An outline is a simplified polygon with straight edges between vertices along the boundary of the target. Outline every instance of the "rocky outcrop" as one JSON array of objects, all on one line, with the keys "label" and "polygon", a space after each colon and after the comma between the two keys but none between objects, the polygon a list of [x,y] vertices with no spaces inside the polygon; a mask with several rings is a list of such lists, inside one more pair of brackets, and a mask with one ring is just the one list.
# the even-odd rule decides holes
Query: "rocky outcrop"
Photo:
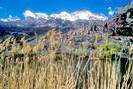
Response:
[{"label": "rocky outcrop", "polygon": [[110,34],[114,36],[133,36],[133,2],[132,2],[127,5],[123,7],[119,8],[114,17],[112,18],[108,21],[109,29]]}]

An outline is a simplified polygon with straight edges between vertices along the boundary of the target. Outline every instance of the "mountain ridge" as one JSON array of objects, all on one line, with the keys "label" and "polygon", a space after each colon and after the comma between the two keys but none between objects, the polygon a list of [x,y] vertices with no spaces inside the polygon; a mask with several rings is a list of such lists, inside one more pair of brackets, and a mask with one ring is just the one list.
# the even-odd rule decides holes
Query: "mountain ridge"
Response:
[{"label": "mountain ridge", "polygon": [[[23,14],[25,18],[24,19],[28,17],[31,17],[35,19],[43,19],[48,20],[52,18],[55,19],[59,19],[72,21],[81,20],[106,20],[107,18],[108,17],[104,16],[92,13],[91,11],[86,10],[82,10],[69,13],[65,11],[63,11],[59,13],[54,13],[49,15],[45,13],[39,12],[33,12],[29,10],[26,10]],[[24,20],[22,19],[21,19],[17,17],[18,18],[10,16],[8,17],[10,18],[4,18],[6,19],[1,18],[0,21],[5,22],[10,22],[20,20]]]},{"label": "mountain ridge", "polygon": [[[71,32],[76,33],[74,32],[79,32],[79,35],[83,31],[88,34],[92,34],[98,33],[102,35],[106,33],[109,33],[109,35],[116,36],[133,36],[133,19],[132,15],[133,13],[133,9],[130,5],[133,5],[129,3],[130,8],[127,8],[127,9],[123,14],[123,12],[114,16],[110,18],[106,18],[106,20],[102,15],[102,17],[96,14],[94,14],[89,11],[78,11],[71,13],[66,12],[62,12],[58,14],[47,15],[47,14],[39,12],[35,13],[28,11],[24,13],[25,17],[24,19],[20,19],[4,22],[0,22],[0,38],[2,38],[4,36],[13,36],[13,38],[15,33],[15,38],[17,38],[21,35],[19,34],[24,34],[24,33],[30,37],[34,37],[34,33],[36,33],[41,36],[45,34],[47,32],[52,29],[59,30],[66,34],[71,31]],[[10,20],[12,18],[14,18],[10,16]],[[121,10],[125,8],[124,6]],[[73,15],[74,17],[70,16]],[[127,7],[128,7],[128,5],[126,6]],[[102,19],[103,18],[105,19]]]}]

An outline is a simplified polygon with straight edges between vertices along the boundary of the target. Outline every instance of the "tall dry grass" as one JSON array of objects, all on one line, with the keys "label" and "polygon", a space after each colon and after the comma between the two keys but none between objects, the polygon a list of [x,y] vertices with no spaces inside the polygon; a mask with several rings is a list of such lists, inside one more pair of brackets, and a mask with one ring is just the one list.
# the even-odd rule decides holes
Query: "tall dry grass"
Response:
[{"label": "tall dry grass", "polygon": [[[15,39],[11,38],[6,39],[5,41],[1,42],[0,47],[0,89],[133,89],[132,79],[133,75],[133,71],[132,69],[133,65],[131,60],[130,59],[129,66],[125,74],[123,76],[121,73],[121,64],[120,60],[116,61],[107,61],[112,59],[107,58],[106,60],[93,60],[93,54],[92,50],[88,55],[87,53],[87,58],[83,56],[78,55],[78,56],[73,54],[71,49],[73,46],[71,42],[68,42],[69,45],[64,44],[59,44],[59,43],[64,41],[61,39],[61,33],[53,30],[48,33],[48,34],[44,36],[44,40],[39,41],[34,45],[28,44],[28,43],[23,37],[20,41],[20,43],[17,43]],[[64,47],[68,46],[69,51],[65,53]],[[58,40],[54,38],[59,38]],[[70,54],[67,53],[70,52]]]}]

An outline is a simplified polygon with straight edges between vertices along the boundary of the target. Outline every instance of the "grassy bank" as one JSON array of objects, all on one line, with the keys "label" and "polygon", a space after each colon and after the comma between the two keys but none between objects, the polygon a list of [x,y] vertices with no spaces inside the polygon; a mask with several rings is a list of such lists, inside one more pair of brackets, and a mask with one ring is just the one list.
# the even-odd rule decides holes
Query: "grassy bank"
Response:
[{"label": "grassy bank", "polygon": [[[87,49],[87,44],[85,43],[79,43],[75,45],[70,41],[66,41],[62,40],[62,34],[59,32],[50,31],[49,33],[45,35],[43,40],[37,40],[37,41],[34,45],[29,43],[23,38],[18,42],[14,39],[13,38],[9,38],[5,40],[0,43],[0,53],[1,51],[0,58],[0,89],[133,89],[133,85],[132,83],[133,78],[133,73],[132,66],[133,68],[132,59],[132,47],[126,47],[120,44],[113,42],[107,41],[99,46],[97,45],[97,41],[98,37],[96,35],[96,39],[93,44],[94,45],[93,49]],[[127,53],[126,57],[121,55],[126,54]],[[125,50],[129,50],[126,53]],[[122,60],[126,60],[127,61],[122,61]]]}]

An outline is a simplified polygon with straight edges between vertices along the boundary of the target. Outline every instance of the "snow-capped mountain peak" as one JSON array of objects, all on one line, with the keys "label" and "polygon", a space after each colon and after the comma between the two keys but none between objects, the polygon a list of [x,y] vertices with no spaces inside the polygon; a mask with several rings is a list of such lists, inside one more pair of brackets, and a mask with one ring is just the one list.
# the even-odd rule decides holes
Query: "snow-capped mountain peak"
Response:
[{"label": "snow-capped mountain peak", "polygon": [[49,16],[45,13],[40,13],[42,12],[36,13],[31,12],[33,11],[27,10],[23,13],[25,18],[28,17],[36,18],[37,19],[41,18],[46,19],[48,19]]},{"label": "snow-capped mountain peak", "polygon": [[[40,19],[44,20],[42,19],[48,20],[53,18],[58,19],[67,20],[71,21],[82,20],[102,20],[103,21],[107,19],[107,17],[101,15],[95,14],[87,10],[77,11],[70,13],[69,13],[65,11],[63,11],[57,14],[56,13],[49,15],[48,15],[45,13],[39,12],[35,13],[29,10],[26,10],[23,14],[25,18],[31,17],[32,18],[36,19],[36,20]],[[9,18],[4,19],[0,19],[0,21],[7,22],[21,20],[17,17],[12,17],[10,14]]]},{"label": "snow-capped mountain peak", "polygon": [[76,20],[74,16],[71,14],[65,11],[62,12],[58,14],[51,14],[50,17],[55,18],[57,18],[65,20],[75,21]]},{"label": "snow-capped mountain peak", "polygon": [[91,12],[86,10],[84,11],[77,11],[72,13],[73,16],[74,14],[74,16],[78,21],[78,19],[85,20],[106,20],[107,18],[107,17],[95,14],[94,14]]},{"label": "snow-capped mountain peak", "polygon": [[93,15],[93,13],[87,10],[83,10],[79,11],[76,11],[71,14],[76,15],[78,14],[79,15],[83,14],[86,15]]},{"label": "snow-capped mountain peak", "polygon": [[35,18],[36,16],[34,13],[29,10],[27,10],[23,13],[24,17],[30,17]]},{"label": "snow-capped mountain peak", "polygon": [[65,20],[75,21],[78,20],[106,20],[107,18],[107,17],[95,14],[94,14],[91,12],[86,10],[84,11],[78,11],[71,13],[66,12],[64,11],[58,14],[51,14],[50,17],[57,18]]}]

